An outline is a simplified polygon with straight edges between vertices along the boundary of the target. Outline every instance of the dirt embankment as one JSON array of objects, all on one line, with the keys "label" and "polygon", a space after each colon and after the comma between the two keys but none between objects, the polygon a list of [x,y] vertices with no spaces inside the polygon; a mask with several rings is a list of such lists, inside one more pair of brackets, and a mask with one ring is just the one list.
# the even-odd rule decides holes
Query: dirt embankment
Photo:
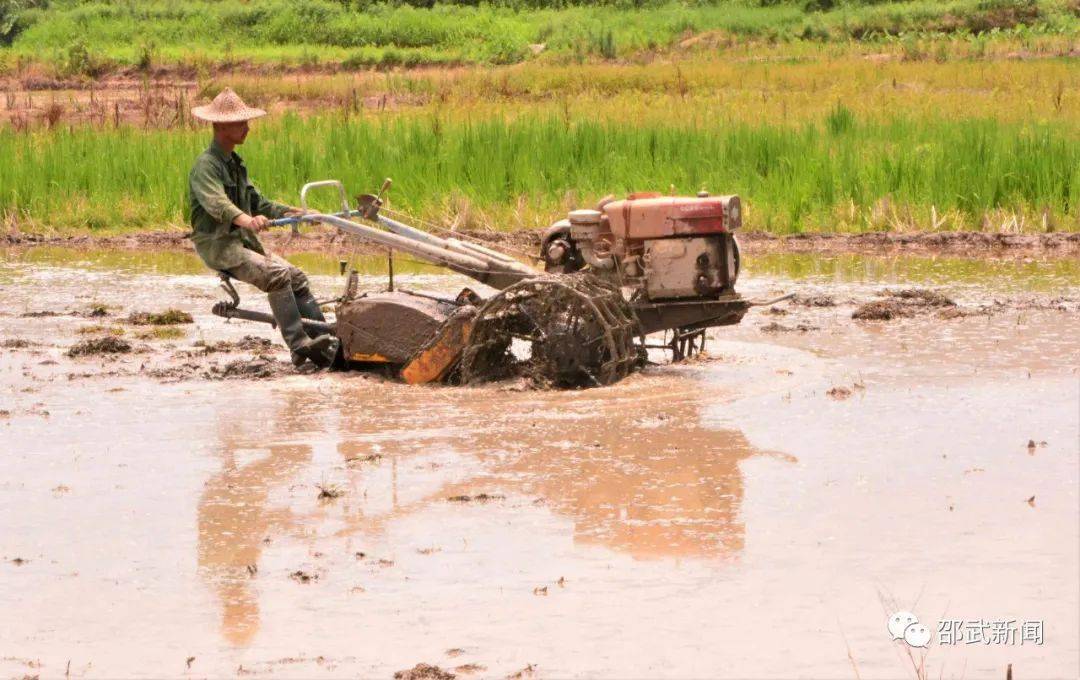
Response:
[{"label": "dirt embankment", "polygon": [[[903,233],[881,232],[853,234],[802,234],[779,236],[758,232],[746,232],[738,235],[744,254],[780,253],[857,254],[882,255],[904,254],[947,255],[963,257],[1012,258],[1033,257],[1055,259],[1080,256],[1080,232],[1065,232],[1034,234],[1016,234],[973,232],[947,232]],[[189,250],[193,247],[181,230],[143,232],[103,237],[84,235],[72,236],[10,233],[0,237],[0,247],[24,248],[45,245],[91,250],[147,251],[152,250]],[[282,253],[313,252],[317,253],[356,252],[357,248],[349,237],[337,231],[308,229],[297,237],[284,230],[265,233],[260,237],[271,250]],[[541,231],[524,230],[512,232],[463,232],[462,236],[475,238],[495,247],[501,247],[520,252],[537,252]]]},{"label": "dirt embankment", "polygon": [[752,254],[783,252],[800,252],[830,254],[850,253],[876,255],[904,254],[949,255],[965,257],[1020,257],[1065,258],[1080,255],[1080,232],[1029,234],[1017,234],[974,232],[936,232],[914,233],[877,232],[854,234],[802,234],[779,236],[757,232],[751,232],[740,235],[740,241],[745,252]]}]

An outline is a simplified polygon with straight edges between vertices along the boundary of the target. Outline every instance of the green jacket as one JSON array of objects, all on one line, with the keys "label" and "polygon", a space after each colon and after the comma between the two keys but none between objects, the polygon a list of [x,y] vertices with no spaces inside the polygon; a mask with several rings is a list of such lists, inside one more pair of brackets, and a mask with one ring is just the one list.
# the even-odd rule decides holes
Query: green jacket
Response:
[{"label": "green jacket", "polygon": [[192,239],[198,254],[209,267],[219,270],[235,267],[243,261],[243,249],[247,249],[266,254],[254,231],[236,226],[232,222],[240,214],[263,215],[272,219],[283,217],[290,207],[264,199],[248,178],[247,170],[242,160],[235,152],[227,155],[215,140],[196,160],[189,176],[189,194],[190,222],[193,229]]}]

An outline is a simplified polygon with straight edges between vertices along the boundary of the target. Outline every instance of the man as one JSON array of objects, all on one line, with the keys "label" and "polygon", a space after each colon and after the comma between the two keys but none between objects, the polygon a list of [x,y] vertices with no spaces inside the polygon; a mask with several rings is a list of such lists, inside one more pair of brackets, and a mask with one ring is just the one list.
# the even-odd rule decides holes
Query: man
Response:
[{"label": "man", "polygon": [[233,149],[245,141],[249,130],[249,121],[267,114],[263,110],[247,106],[235,92],[226,87],[209,105],[194,108],[191,114],[200,119],[212,123],[214,138],[208,149],[197,158],[189,176],[189,194],[192,237],[196,251],[207,266],[250,284],[267,293],[273,315],[292,354],[293,364],[299,367],[308,359],[321,368],[331,365],[338,348],[338,340],[330,335],[308,334],[303,328],[301,317],[323,321],[323,317],[304,273],[279,256],[268,254],[255,234],[269,227],[270,219],[298,215],[301,210],[268,200],[260,195],[249,179],[245,165]]}]

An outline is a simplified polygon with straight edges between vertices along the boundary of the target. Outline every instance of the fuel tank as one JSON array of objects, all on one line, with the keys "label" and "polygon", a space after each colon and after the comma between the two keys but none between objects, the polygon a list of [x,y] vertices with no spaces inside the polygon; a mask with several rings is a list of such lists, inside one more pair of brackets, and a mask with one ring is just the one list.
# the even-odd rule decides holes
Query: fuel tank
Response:
[{"label": "fuel tank", "polygon": [[649,239],[722,233],[736,230],[741,224],[741,207],[739,197],[735,195],[726,196],[680,197],[648,195],[609,202],[602,207],[615,239]]}]

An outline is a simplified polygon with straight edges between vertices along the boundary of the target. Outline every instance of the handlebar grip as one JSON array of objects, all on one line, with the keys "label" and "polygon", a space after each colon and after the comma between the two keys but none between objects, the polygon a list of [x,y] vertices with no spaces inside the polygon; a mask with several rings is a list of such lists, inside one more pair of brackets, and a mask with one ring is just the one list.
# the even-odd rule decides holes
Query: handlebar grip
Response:
[{"label": "handlebar grip", "polygon": [[[295,225],[307,222],[314,222],[313,215],[303,215],[292,217],[287,217],[270,220],[268,225],[273,227]],[[355,210],[349,210],[329,214],[338,217],[349,217],[361,215],[363,211]]]}]

